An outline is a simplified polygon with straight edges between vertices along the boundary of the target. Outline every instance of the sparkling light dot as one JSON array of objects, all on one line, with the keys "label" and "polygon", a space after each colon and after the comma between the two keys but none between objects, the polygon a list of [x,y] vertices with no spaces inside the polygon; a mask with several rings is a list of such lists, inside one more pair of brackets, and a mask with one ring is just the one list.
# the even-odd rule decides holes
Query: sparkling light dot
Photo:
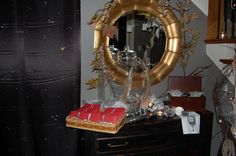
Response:
[{"label": "sparkling light dot", "polygon": [[54,20],[50,19],[48,19],[48,23],[50,24],[54,24],[56,22]]},{"label": "sparkling light dot", "polygon": [[27,142],[27,137],[24,137],[20,140],[22,140],[22,142]]},{"label": "sparkling light dot", "polygon": [[219,123],[221,124],[223,122],[222,119],[219,119],[218,122]]},{"label": "sparkling light dot", "polygon": [[66,27],[70,30],[72,30],[74,29],[70,26]]},{"label": "sparkling light dot", "polygon": [[16,106],[12,106],[11,109],[12,113],[13,112],[16,110]]},{"label": "sparkling light dot", "polygon": [[45,35],[44,33],[42,38],[44,39],[47,39],[46,33]]},{"label": "sparkling light dot", "polygon": [[6,126],[6,128],[9,132],[10,131],[10,127]]},{"label": "sparkling light dot", "polygon": [[25,10],[27,12],[31,11],[33,9],[29,6],[27,6]]},{"label": "sparkling light dot", "polygon": [[66,48],[67,47],[62,46],[60,49],[60,51],[64,51]]},{"label": "sparkling light dot", "polygon": [[49,2],[45,1],[43,3],[44,8],[45,7],[47,7],[47,3]]},{"label": "sparkling light dot", "polygon": [[55,114],[55,119],[53,120],[57,121],[59,117],[58,113],[56,116]]}]

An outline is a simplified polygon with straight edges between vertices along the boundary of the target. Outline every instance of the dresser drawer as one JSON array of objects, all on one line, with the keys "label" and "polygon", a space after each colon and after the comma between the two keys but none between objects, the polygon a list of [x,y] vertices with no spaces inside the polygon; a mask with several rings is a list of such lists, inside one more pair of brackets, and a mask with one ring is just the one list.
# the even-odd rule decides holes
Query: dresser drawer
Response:
[{"label": "dresser drawer", "polygon": [[95,142],[96,148],[96,152],[99,153],[114,153],[118,152],[119,153],[131,151],[137,151],[143,149],[148,149],[153,148],[160,149],[165,148],[165,149],[174,145],[176,145],[180,142],[177,142],[178,139],[173,140],[173,138],[181,138],[182,134],[182,131],[178,131],[180,132],[175,132],[161,135],[153,133],[154,134],[152,134],[132,135],[120,137],[99,138],[97,138]]}]

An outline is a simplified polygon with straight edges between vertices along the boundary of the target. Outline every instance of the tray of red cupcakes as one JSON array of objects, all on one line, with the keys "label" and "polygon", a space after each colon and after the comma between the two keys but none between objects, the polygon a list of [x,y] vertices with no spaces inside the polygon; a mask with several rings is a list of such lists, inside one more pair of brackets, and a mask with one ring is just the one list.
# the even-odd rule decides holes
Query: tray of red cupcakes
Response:
[{"label": "tray of red cupcakes", "polygon": [[66,118],[66,126],[69,127],[81,129],[86,130],[109,133],[114,134],[118,132],[120,128],[124,125],[126,113],[125,112],[125,108],[119,107],[120,108],[110,107],[102,109],[99,104],[91,104],[87,103],[82,105],[82,107],[71,111],[69,115]]}]

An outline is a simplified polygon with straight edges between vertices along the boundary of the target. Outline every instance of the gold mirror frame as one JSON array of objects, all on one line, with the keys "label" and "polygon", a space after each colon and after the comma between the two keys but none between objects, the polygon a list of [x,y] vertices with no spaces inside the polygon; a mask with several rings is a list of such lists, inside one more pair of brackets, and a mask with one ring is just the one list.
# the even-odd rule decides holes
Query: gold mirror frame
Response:
[{"label": "gold mirror frame", "polygon": [[[150,85],[156,84],[163,80],[173,69],[179,58],[181,51],[181,42],[182,36],[181,34],[179,21],[175,15],[172,10],[168,10],[167,15],[163,16],[163,7],[156,5],[159,0],[115,0],[109,13],[107,20],[103,20],[107,17],[102,17],[96,26],[94,32],[94,48],[97,49],[103,45],[103,49],[104,61],[107,68],[110,72],[113,80],[120,84],[124,84],[127,80],[127,72],[116,64],[112,57],[109,47],[109,37],[103,34],[103,29],[106,24],[111,26],[123,15],[134,10],[136,10],[148,12],[158,19],[161,23],[165,30],[166,34],[166,44],[165,51],[159,63],[155,67],[151,69],[149,75]],[[133,87],[137,88],[141,87],[142,83],[142,78],[140,73],[135,73],[133,80]]]}]

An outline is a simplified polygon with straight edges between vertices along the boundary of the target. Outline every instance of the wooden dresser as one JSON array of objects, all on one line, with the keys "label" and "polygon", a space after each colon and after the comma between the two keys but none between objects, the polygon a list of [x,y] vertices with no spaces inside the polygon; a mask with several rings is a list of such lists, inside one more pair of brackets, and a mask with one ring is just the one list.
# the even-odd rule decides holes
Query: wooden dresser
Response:
[{"label": "wooden dresser", "polygon": [[181,120],[176,116],[172,118],[158,119],[153,119],[147,120],[132,124],[127,124],[116,134],[110,134],[87,131],[85,131],[84,144],[84,155],[89,156],[97,155],[99,156],[118,155],[116,156],[133,155],[148,156],[152,155],[159,156],[209,156],[210,154],[213,114],[208,111],[201,113],[200,134],[188,135],[183,135],[182,131]]}]

